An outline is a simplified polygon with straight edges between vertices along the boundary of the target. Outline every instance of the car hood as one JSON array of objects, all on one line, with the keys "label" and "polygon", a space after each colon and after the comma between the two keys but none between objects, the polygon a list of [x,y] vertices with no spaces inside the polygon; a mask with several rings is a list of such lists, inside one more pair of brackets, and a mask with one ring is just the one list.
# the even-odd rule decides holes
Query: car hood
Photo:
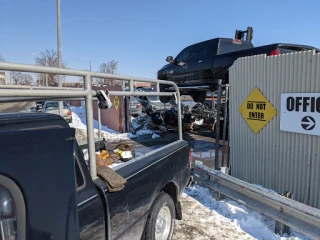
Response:
[{"label": "car hood", "polygon": [[172,67],[173,64],[170,63],[165,65],[158,71],[158,74],[160,74],[164,72],[168,69]]}]

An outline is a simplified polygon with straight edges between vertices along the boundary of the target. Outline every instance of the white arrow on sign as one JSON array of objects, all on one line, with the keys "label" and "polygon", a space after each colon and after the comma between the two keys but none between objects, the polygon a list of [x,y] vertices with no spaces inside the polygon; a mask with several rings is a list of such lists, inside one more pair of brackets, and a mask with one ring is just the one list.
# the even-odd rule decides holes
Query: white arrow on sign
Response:
[{"label": "white arrow on sign", "polygon": [[315,118],[309,117],[311,116],[307,116],[303,118],[301,122],[302,127],[306,130],[311,130],[315,127],[316,123],[314,119]]}]

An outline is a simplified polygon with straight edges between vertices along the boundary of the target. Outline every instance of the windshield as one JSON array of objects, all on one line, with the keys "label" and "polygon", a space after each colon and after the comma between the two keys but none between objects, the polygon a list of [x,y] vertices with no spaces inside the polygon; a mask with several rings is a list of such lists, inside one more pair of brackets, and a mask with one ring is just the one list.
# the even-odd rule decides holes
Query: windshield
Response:
[{"label": "windshield", "polygon": [[157,96],[147,96],[148,100],[151,101],[160,101],[159,97]]},{"label": "windshield", "polygon": [[58,102],[49,102],[51,103],[47,103],[45,109],[58,109],[59,105],[58,107]]},{"label": "windshield", "polygon": [[[60,108],[59,107],[59,103],[57,102],[48,102],[47,104],[46,102],[45,109],[47,109],[52,110]],[[66,109],[68,108],[68,106],[64,101],[63,103],[63,108]]]}]

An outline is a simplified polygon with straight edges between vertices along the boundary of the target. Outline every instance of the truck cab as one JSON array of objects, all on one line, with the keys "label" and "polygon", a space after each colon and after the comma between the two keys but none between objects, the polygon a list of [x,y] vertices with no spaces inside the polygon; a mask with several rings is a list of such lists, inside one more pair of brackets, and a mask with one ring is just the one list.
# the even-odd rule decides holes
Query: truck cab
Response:
[{"label": "truck cab", "polygon": [[[197,43],[184,48],[175,58],[168,56],[165,60],[170,63],[162,67],[157,74],[157,78],[161,80],[167,80],[175,82],[179,87],[181,95],[190,95],[195,102],[203,102],[206,97],[206,91],[210,90],[211,91],[217,90],[218,80],[221,79],[223,84],[229,84],[228,70],[233,64],[236,59],[243,57],[262,54],[266,54],[268,56],[273,56],[298,51],[314,50],[318,52],[320,50],[313,47],[303,45],[279,43],[272,44],[259,47],[254,47],[252,43],[248,41],[244,41],[240,39],[222,38],[215,38],[213,39]],[[161,102],[169,102],[171,98],[165,97],[160,97]],[[164,85],[161,90],[166,92],[169,88]]]}]

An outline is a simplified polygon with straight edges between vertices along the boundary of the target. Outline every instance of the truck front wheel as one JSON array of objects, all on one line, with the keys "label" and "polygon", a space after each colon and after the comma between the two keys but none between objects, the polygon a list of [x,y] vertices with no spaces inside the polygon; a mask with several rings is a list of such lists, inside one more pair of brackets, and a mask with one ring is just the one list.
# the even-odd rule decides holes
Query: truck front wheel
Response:
[{"label": "truck front wheel", "polygon": [[171,240],[173,236],[174,227],[175,219],[175,210],[174,203],[172,199],[168,194],[164,193],[160,193],[156,198],[152,206],[146,223],[144,235],[143,235],[142,239],[155,240]]}]

